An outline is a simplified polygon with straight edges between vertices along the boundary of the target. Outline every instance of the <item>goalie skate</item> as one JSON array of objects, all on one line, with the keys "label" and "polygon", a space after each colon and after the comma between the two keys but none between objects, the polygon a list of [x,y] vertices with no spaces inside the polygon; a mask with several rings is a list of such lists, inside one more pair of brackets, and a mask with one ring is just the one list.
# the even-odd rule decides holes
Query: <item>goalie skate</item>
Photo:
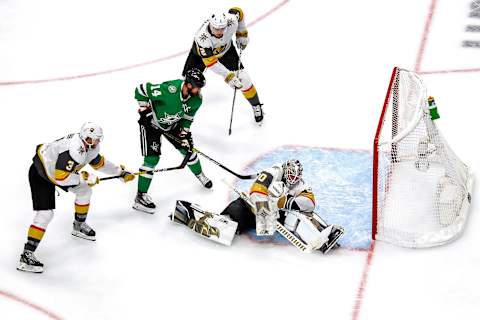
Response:
[{"label": "goalie skate", "polygon": [[328,241],[319,249],[323,254],[327,254],[332,248],[336,248],[339,247],[338,243],[339,239],[343,236],[344,232],[344,228],[340,226],[336,226],[334,225],[330,234],[328,237]]}]

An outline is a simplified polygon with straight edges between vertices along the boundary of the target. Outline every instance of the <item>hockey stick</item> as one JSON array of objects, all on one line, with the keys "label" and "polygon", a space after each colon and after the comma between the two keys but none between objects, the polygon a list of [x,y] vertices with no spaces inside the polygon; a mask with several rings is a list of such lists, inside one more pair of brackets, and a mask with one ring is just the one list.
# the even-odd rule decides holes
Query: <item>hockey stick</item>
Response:
[{"label": "hockey stick", "polygon": [[[292,233],[284,226],[280,222],[276,221],[276,231],[282,235],[286,239],[299,250],[306,253],[312,253],[314,250],[312,246],[306,244]],[[233,186],[224,180],[222,180],[225,184],[231,188],[234,192],[238,194],[243,201],[248,204],[254,214],[255,214],[256,208],[248,196],[244,193],[238,190]]]},{"label": "hockey stick", "polygon": [[[190,156],[191,156],[191,152],[188,152],[185,156],[181,164],[177,166],[173,167],[162,168],[151,171],[149,172],[161,172],[175,170],[179,169],[183,169],[186,165]],[[120,175],[115,175],[117,176],[112,176],[101,178],[98,180],[102,181],[114,179],[123,177]],[[130,174],[136,175],[140,175],[146,173],[146,171],[137,171],[139,172],[132,173]]]},{"label": "hockey stick", "polygon": [[[202,152],[196,148],[195,147],[191,147],[191,151],[195,152],[201,155],[218,166],[227,171],[233,175],[243,180],[255,179],[258,175],[259,174],[243,175],[239,174],[226,167],[217,161]],[[169,133],[165,132],[164,135],[173,140],[176,142],[181,144],[181,140],[174,136]]]},{"label": "hockey stick", "polygon": [[[230,119],[229,132],[228,134],[231,135],[232,131],[232,127],[234,108],[236,98],[236,94],[238,89],[235,86],[234,91],[233,100],[232,102],[231,115]],[[238,67],[236,72],[236,76],[238,77],[239,69],[240,71],[241,61],[241,56],[243,52],[244,51],[240,49],[240,51],[238,59]]]}]

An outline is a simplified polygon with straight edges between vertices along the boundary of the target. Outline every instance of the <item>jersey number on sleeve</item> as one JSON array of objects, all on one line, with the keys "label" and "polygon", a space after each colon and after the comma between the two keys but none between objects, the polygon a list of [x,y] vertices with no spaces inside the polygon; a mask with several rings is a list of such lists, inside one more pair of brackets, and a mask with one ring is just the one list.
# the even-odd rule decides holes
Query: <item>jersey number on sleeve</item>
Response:
[{"label": "jersey number on sleeve", "polygon": [[267,175],[264,173],[262,173],[258,176],[257,181],[262,182],[267,178]]},{"label": "jersey number on sleeve", "polygon": [[162,92],[160,90],[156,90],[160,88],[160,84],[156,85],[152,85],[150,88],[152,91],[151,95],[154,97],[156,97],[162,95]]}]

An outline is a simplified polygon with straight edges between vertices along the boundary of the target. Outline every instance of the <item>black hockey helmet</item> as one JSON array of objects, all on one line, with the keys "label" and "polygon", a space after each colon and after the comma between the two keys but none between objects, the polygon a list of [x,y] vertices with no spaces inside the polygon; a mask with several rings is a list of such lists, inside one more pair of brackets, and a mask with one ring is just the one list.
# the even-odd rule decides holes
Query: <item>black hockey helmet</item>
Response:
[{"label": "black hockey helmet", "polygon": [[192,68],[187,71],[185,75],[185,82],[191,84],[195,87],[201,88],[205,86],[206,82],[206,80],[202,72],[197,68]]}]

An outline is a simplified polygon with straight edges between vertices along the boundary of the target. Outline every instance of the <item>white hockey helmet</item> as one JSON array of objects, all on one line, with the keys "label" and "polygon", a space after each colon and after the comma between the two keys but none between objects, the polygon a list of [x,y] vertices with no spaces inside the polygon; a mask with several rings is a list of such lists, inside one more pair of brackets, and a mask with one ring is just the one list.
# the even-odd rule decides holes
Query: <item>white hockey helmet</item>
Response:
[{"label": "white hockey helmet", "polygon": [[228,24],[227,17],[225,13],[223,12],[215,12],[217,13],[213,13],[209,19],[209,21],[210,27],[218,30],[222,30],[226,28]]},{"label": "white hockey helmet", "polygon": [[288,187],[294,186],[296,184],[301,180],[303,172],[303,167],[299,160],[293,159],[291,159],[282,164],[283,174],[283,179]]},{"label": "white hockey helmet", "polygon": [[98,125],[94,123],[90,122],[85,122],[82,126],[79,133],[80,137],[87,145],[92,146],[98,144],[103,138],[103,132],[102,128]]}]

